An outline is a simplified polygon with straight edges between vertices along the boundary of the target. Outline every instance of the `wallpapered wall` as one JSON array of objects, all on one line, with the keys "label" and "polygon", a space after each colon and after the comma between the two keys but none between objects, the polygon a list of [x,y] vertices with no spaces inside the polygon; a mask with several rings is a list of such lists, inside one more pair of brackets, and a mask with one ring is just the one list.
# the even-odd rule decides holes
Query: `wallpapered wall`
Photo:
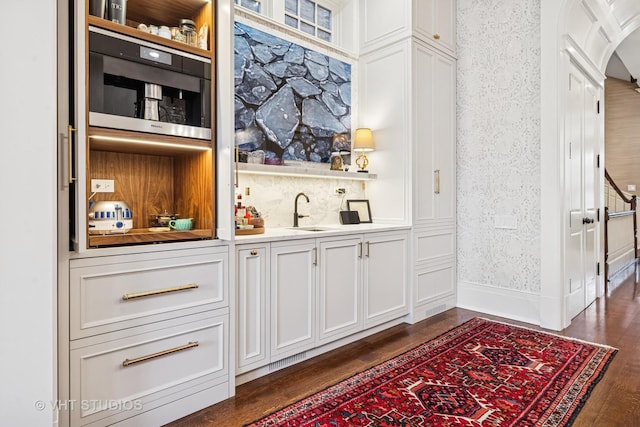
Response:
[{"label": "wallpapered wall", "polygon": [[[458,281],[536,293],[540,291],[540,107],[540,0],[458,0],[457,13],[458,26],[457,107],[458,257]],[[496,228],[496,216],[506,216],[517,223],[515,229]]]}]

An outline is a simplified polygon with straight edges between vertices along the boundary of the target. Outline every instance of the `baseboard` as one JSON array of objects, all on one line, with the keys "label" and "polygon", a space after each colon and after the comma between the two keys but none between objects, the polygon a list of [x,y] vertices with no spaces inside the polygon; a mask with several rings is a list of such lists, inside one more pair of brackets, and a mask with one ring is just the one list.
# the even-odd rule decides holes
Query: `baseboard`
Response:
[{"label": "baseboard", "polygon": [[414,324],[448,310],[457,306],[455,294],[432,300],[425,304],[416,305],[410,314],[409,313],[405,319],[405,323]]},{"label": "baseboard", "polygon": [[471,282],[458,281],[458,295],[457,306],[461,308],[524,322],[536,325],[540,325],[540,295],[532,293],[500,288],[488,285],[484,285]]}]

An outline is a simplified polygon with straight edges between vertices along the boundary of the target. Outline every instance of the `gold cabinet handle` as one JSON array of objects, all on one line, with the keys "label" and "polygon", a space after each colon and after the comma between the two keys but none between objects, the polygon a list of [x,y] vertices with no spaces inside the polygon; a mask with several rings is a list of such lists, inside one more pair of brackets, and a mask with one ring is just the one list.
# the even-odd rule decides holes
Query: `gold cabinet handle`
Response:
[{"label": "gold cabinet handle", "polygon": [[73,175],[73,132],[77,130],[71,125],[67,125],[67,132],[68,154],[68,183],[72,183],[77,179]]},{"label": "gold cabinet handle", "polygon": [[434,193],[436,194],[440,194],[440,170],[435,170],[434,173],[434,181],[435,179],[434,186]]},{"label": "gold cabinet handle", "polygon": [[441,37],[440,35],[436,33],[436,34],[433,35],[433,37],[435,40],[439,40]]},{"label": "gold cabinet handle", "polygon": [[358,245],[359,246],[358,257],[361,258],[363,257],[363,243],[361,242],[359,242]]},{"label": "gold cabinet handle", "polygon": [[126,301],[129,300],[151,296],[169,293],[182,291],[191,289],[195,289],[199,288],[199,284],[194,283],[175,287],[156,290],[144,292],[125,294],[121,298]]},{"label": "gold cabinet handle", "polygon": [[239,148],[237,144],[235,146],[235,184],[234,182],[235,188],[239,188]]},{"label": "gold cabinet handle", "polygon": [[313,259],[312,264],[315,266],[319,265],[318,264],[318,253],[317,248],[313,248]]},{"label": "gold cabinet handle", "polygon": [[364,256],[369,257],[370,255],[370,241],[367,241],[366,244],[366,255]]},{"label": "gold cabinet handle", "polygon": [[253,257],[254,256],[258,255],[258,250],[254,249],[250,251],[250,253]]},{"label": "gold cabinet handle", "polygon": [[189,342],[188,344],[181,346],[169,349],[148,355],[132,359],[125,359],[122,363],[123,367],[131,366],[132,365],[152,359],[163,356],[178,352],[197,347],[199,346],[199,342]]}]

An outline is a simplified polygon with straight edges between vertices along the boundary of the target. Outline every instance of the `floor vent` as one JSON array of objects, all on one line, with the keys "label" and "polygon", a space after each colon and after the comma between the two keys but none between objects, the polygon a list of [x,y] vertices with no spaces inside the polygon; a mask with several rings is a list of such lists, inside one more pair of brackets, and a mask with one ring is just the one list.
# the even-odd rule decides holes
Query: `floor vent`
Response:
[{"label": "floor vent", "polygon": [[447,310],[447,305],[445,304],[441,304],[441,305],[434,307],[426,311],[425,314],[427,318],[440,313]]},{"label": "floor vent", "polygon": [[306,359],[306,351],[301,353],[297,354],[281,360],[269,364],[269,370],[270,372],[278,370],[290,365],[292,365],[302,360]]}]

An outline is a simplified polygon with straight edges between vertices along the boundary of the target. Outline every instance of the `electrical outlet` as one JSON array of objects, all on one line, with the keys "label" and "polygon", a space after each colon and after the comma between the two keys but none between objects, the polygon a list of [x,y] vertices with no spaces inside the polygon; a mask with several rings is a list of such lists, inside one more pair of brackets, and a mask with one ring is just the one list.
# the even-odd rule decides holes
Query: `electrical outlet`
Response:
[{"label": "electrical outlet", "polygon": [[342,195],[346,194],[346,189],[344,188],[336,188],[335,190],[335,194],[338,195]]},{"label": "electrical outlet", "polygon": [[114,180],[106,179],[91,179],[91,192],[114,192]]}]

